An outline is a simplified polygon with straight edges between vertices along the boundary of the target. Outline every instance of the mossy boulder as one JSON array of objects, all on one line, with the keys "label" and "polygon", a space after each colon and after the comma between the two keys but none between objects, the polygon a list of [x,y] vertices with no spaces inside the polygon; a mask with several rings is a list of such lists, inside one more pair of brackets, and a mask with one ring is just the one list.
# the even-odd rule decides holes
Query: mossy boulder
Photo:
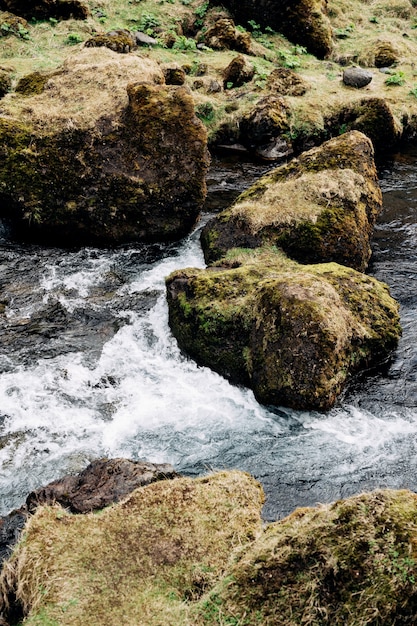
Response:
[{"label": "mossy boulder", "polygon": [[370,239],[374,222],[382,207],[382,197],[377,178],[372,145],[369,139],[359,132],[351,132],[331,140],[265,175],[247,191],[240,195],[232,206],[208,222],[202,232],[202,241],[205,257],[208,262],[221,258],[230,249],[236,247],[255,247],[266,244],[279,246],[292,258],[304,263],[310,263],[334,261],[359,270],[365,269],[371,254]]},{"label": "mossy boulder", "polygon": [[85,47],[106,47],[116,52],[123,53],[128,53],[135,49],[137,45],[136,42],[136,38],[129,31],[122,29],[111,31],[105,34],[98,34],[91,38],[85,42]]},{"label": "mossy boulder", "polygon": [[260,99],[257,103],[247,114],[243,116],[239,123],[240,131],[240,141],[246,148],[257,156],[274,160],[282,159],[293,153],[290,138],[290,108],[285,99],[279,96],[270,95]]},{"label": "mossy boulder", "polygon": [[247,61],[243,55],[239,55],[238,57],[234,58],[224,70],[223,73],[223,89],[230,89],[239,87],[251,81],[255,74],[255,69],[253,65]]},{"label": "mossy boulder", "polygon": [[27,96],[30,96],[42,93],[51,75],[37,71],[32,73],[21,78],[18,82],[15,88],[16,93]]},{"label": "mossy boulder", "polygon": [[233,20],[223,17],[219,17],[212,26],[210,26],[203,36],[204,41],[206,45],[216,50],[233,50],[247,54],[251,51],[251,38],[249,34],[236,29]]},{"label": "mossy boulder", "polygon": [[270,524],[260,538],[239,556],[224,578],[200,604],[200,614],[204,624],[238,624],[272,626],[385,626],[391,625],[404,626],[414,624],[417,611],[417,595],[415,583],[417,575],[417,495],[409,491],[381,490],[313,508],[299,509],[282,521]]},{"label": "mossy boulder", "polygon": [[326,14],[327,0],[294,0],[290,2],[286,0],[222,0],[221,3],[217,0],[211,0],[211,4],[222,4],[230,11],[236,22],[245,26],[249,21],[253,20],[263,28],[269,27],[283,34],[293,42],[303,45],[313,54],[320,58],[327,56],[332,51],[332,30]]},{"label": "mossy boulder", "polygon": [[306,80],[294,71],[288,68],[280,67],[273,70],[267,79],[267,88],[274,94],[282,96],[303,96],[310,87]]},{"label": "mossy boulder", "polygon": [[18,37],[27,38],[29,25],[25,19],[14,14],[6,11],[0,11],[0,38],[5,37],[9,35],[14,35]]},{"label": "mossy boulder", "polygon": [[190,626],[195,623],[190,615],[191,606],[222,576],[233,548],[241,548],[260,534],[262,527],[260,511],[264,496],[261,487],[253,478],[241,472],[226,472],[194,480],[187,478],[158,482],[136,490],[125,501],[103,510],[100,514],[72,515],[60,507],[39,507],[28,523],[22,540],[4,568],[1,584],[3,613],[10,616],[9,601],[20,608],[26,623],[60,624],[113,626],[119,624]]},{"label": "mossy boulder", "polygon": [[381,156],[392,151],[398,144],[402,135],[402,125],[395,116],[388,102],[384,98],[371,97],[355,101],[342,107],[326,121],[326,125],[331,133],[334,134],[344,131],[348,132],[352,130],[356,130],[361,132],[371,139],[376,155]]},{"label": "mossy boulder", "polygon": [[180,347],[200,364],[211,368],[236,383],[250,386],[260,402],[269,405],[284,405],[300,409],[328,409],[333,405],[352,374],[386,358],[396,346],[400,331],[398,308],[385,285],[370,277],[334,263],[304,266],[290,260],[279,250],[262,248],[257,250],[231,250],[226,257],[204,270],[186,269],[174,272],[166,280],[170,327]]},{"label": "mossy boulder", "polygon": [[10,90],[11,92],[12,85],[11,72],[6,70],[1,70],[0,68],[0,98],[3,98]]},{"label": "mossy boulder", "polygon": [[1,0],[7,10],[17,15],[22,16],[28,19],[32,18],[41,19],[58,18],[67,19],[71,18],[78,19],[85,19],[90,15],[90,11],[86,3],[79,0]]},{"label": "mossy boulder", "polygon": [[[162,70],[155,62],[132,55],[120,55],[104,48],[84,50],[69,59],[61,72],[56,71],[41,94],[27,97],[7,96],[3,99],[5,116],[0,118],[0,211],[10,217],[21,234],[31,239],[67,245],[90,244],[114,244],[136,240],[173,240],[187,233],[198,217],[206,192],[205,179],[208,163],[205,129],[194,113],[193,99],[185,88],[164,86]],[[74,97],[74,85],[78,86],[78,96]]]},{"label": "mossy boulder", "polygon": [[374,57],[374,61],[375,67],[381,68],[384,67],[389,67],[398,63],[400,59],[400,55],[399,51],[395,45],[390,41],[382,40],[384,41],[378,40],[375,44],[373,51]]}]

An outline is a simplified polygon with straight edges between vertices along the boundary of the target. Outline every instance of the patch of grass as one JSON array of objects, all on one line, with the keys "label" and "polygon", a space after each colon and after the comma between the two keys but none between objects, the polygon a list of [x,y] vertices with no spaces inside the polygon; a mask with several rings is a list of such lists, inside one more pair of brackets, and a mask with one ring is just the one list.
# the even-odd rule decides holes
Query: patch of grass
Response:
[{"label": "patch of grass", "polygon": [[386,85],[391,86],[400,86],[404,85],[406,81],[404,72],[403,71],[399,71],[392,74],[386,78],[385,83]]}]

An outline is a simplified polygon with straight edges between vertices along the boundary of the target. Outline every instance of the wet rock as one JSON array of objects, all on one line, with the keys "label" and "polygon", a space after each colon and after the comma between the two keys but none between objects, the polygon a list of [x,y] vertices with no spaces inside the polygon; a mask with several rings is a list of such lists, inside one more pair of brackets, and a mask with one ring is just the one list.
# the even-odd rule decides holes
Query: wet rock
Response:
[{"label": "wet rock", "polygon": [[222,4],[229,10],[237,23],[246,25],[252,19],[263,28],[269,27],[282,34],[295,43],[303,45],[313,54],[320,58],[327,56],[332,51],[332,30],[326,14],[327,0],[295,0],[291,2],[284,0],[223,0]]},{"label": "wet rock", "polygon": [[309,87],[308,83],[294,71],[288,68],[281,67],[272,71],[267,80],[267,86],[271,91],[283,96],[301,96],[305,94]]},{"label": "wet rock", "polygon": [[87,4],[79,0],[2,0],[8,11],[28,19],[32,18],[41,19],[48,19],[51,17],[61,19],[86,19],[90,14]]},{"label": "wet rock", "polygon": [[103,35],[96,35],[85,42],[85,47],[106,47],[115,52],[122,53],[128,53],[136,48],[136,37],[132,35],[129,31],[121,29],[122,30],[111,31]]},{"label": "wet rock", "polygon": [[26,501],[27,510],[31,513],[41,504],[50,504],[57,503],[73,513],[85,513],[103,508],[112,503],[120,501],[135,489],[149,484],[156,481],[176,478],[179,476],[170,464],[154,464],[146,462],[137,462],[122,458],[114,459],[100,459],[95,461],[79,474],[74,476],[66,476],[30,493]]},{"label": "wet rock", "polygon": [[232,19],[222,18],[217,20],[213,26],[207,30],[204,36],[204,40],[207,46],[216,50],[222,50],[226,49],[233,50],[246,54],[250,53],[251,43],[251,39],[249,34],[238,31]]},{"label": "wet rock", "polygon": [[358,67],[351,67],[345,69],[343,73],[343,82],[345,85],[360,89],[368,85],[372,81],[373,75],[371,71]]},{"label": "wet rock", "polygon": [[239,56],[233,59],[223,72],[223,85],[224,89],[230,89],[242,86],[253,79],[255,72],[254,66],[246,61],[246,60],[241,54]]},{"label": "wet rock", "polygon": [[221,257],[232,247],[256,247],[262,245],[275,245],[281,248],[292,258],[303,263],[327,262],[334,261],[361,270],[365,269],[371,254],[370,239],[374,222],[382,207],[382,196],[379,187],[371,141],[361,133],[352,132],[333,139],[307,152],[263,177],[237,199],[233,205],[208,222],[202,232],[202,243],[206,261],[210,262]]},{"label": "wet rock", "polygon": [[400,332],[398,305],[390,296],[387,286],[359,272],[333,263],[302,266],[290,260],[281,252],[269,247],[253,250],[233,249],[224,257],[204,270],[190,268],[173,272],[166,280],[170,326],[179,346],[202,366],[207,366],[234,382],[252,388],[258,401],[266,405],[285,406],[303,410],[326,410],[333,406],[352,374],[384,359],[396,347]]},{"label": "wet rock", "polygon": [[184,69],[176,64],[172,64],[174,65],[163,66],[163,72],[166,84],[169,85],[184,85],[186,77],[186,73],[185,73]]},{"label": "wet rock", "polygon": [[[206,192],[205,177],[209,161],[206,129],[195,115],[193,99],[185,88],[162,85],[164,79],[159,65],[151,60],[132,55],[120,55],[104,48],[89,48],[68,57],[63,68],[55,72],[43,92],[34,98],[26,96],[13,101],[13,113],[7,118],[7,104],[3,108],[5,115],[0,121],[0,180],[2,187],[0,212],[11,219],[21,236],[39,241],[65,245],[114,244],[135,240],[148,241],[177,239],[189,231],[197,220]],[[74,84],[80,97],[74,98]]]},{"label": "wet rock", "polygon": [[375,152],[378,156],[390,151],[397,145],[402,135],[402,127],[400,123],[394,115],[390,106],[387,101],[381,98],[367,98],[351,103],[343,107],[325,123],[333,135],[342,131],[347,131],[356,130],[362,132],[370,138],[374,147]]},{"label": "wet rock", "polygon": [[15,510],[0,519],[0,569],[2,564],[10,555],[14,546],[17,542],[24,527],[27,519],[27,512],[24,506],[22,509]]},{"label": "wet rock", "polygon": [[283,159],[292,153],[292,147],[289,138],[289,118],[290,110],[288,105],[284,99],[276,96],[268,96],[261,99],[251,111],[240,120],[240,142],[247,148],[259,156],[273,160]]}]

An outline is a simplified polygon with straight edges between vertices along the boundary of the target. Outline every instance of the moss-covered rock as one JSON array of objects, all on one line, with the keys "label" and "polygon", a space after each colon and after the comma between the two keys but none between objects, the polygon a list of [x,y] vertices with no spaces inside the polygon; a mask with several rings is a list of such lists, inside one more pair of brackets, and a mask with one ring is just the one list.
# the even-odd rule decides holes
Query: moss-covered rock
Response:
[{"label": "moss-covered rock", "polygon": [[136,490],[124,502],[103,510],[100,514],[72,515],[60,507],[40,507],[28,523],[24,536],[4,570],[1,583],[3,612],[7,614],[8,599],[19,603],[27,624],[36,623],[82,626],[89,624],[112,626],[119,624],[190,626],[194,623],[190,615],[190,606],[222,576],[233,548],[242,547],[259,535],[262,527],[260,513],[264,493],[258,483],[248,475],[240,472],[226,472],[194,480],[185,478],[156,483]]},{"label": "moss-covered rock", "polygon": [[225,577],[213,591],[200,602],[200,614],[203,624],[238,624],[270,626],[384,626],[392,625],[403,626],[414,624],[417,611],[417,596],[415,583],[417,576],[417,495],[411,492],[385,490],[357,496],[325,506],[297,510],[284,520],[269,525],[261,537],[237,558]]},{"label": "moss-covered rock", "polygon": [[50,75],[39,72],[34,72],[21,78],[18,82],[16,86],[15,91],[21,95],[30,96],[42,93],[48,80],[50,77]]},{"label": "moss-covered rock", "polygon": [[245,56],[239,55],[238,57],[234,58],[224,70],[223,73],[223,85],[224,89],[230,89],[242,86],[253,79],[255,72],[254,66],[246,61]]},{"label": "moss-covered rock", "polygon": [[280,67],[273,70],[267,79],[267,86],[272,92],[282,96],[302,96],[306,93],[310,86],[301,76],[289,68]]},{"label": "moss-covered rock", "polygon": [[216,50],[223,50],[228,49],[247,54],[250,52],[251,46],[251,39],[249,34],[236,29],[233,20],[224,17],[220,17],[203,35],[204,41],[208,46]]},{"label": "moss-covered rock", "polygon": [[86,3],[79,0],[2,0],[2,3],[6,6],[8,11],[27,18],[47,19],[51,18],[58,18],[67,19],[71,18],[78,19],[85,19],[90,15],[90,11]]},{"label": "moss-covered rock", "polygon": [[226,251],[234,247],[256,247],[264,244],[280,246],[292,258],[304,263],[335,261],[362,271],[367,265],[371,252],[369,243],[373,224],[382,206],[382,198],[378,183],[371,142],[360,132],[352,132],[333,139],[318,147],[304,153],[298,158],[264,176],[247,191],[240,195],[232,206],[208,222],[202,233],[202,241],[205,257],[208,262],[222,257]]},{"label": "moss-covered rock", "polygon": [[116,52],[122,53],[126,53],[130,52],[136,48],[136,38],[128,31],[120,28],[119,30],[111,31],[105,34],[98,34],[89,39],[85,43],[85,47],[106,47]]},{"label": "moss-covered rock", "polygon": [[28,25],[27,21],[23,18],[6,11],[7,12],[0,11],[0,38],[5,37],[9,35],[14,35],[18,37],[27,38],[28,34]]},{"label": "moss-covered rock", "polygon": [[260,99],[257,103],[247,114],[243,116],[239,123],[240,131],[240,142],[252,152],[261,157],[269,155],[269,158],[282,159],[293,153],[291,143],[289,138],[290,130],[289,124],[290,108],[284,98],[277,96],[270,95]]},{"label": "moss-covered rock", "polygon": [[329,20],[326,15],[327,0],[297,0],[290,2],[286,0],[222,0],[221,3],[217,0],[211,0],[212,4],[220,4],[228,8],[237,23],[245,25],[252,20],[264,28],[269,27],[283,34],[292,41],[307,47],[310,52],[321,58],[329,54],[332,49],[332,33]]},{"label": "moss-covered rock", "polygon": [[[62,72],[56,72],[42,93],[33,97],[3,99],[3,112],[10,114],[0,119],[0,210],[11,217],[26,237],[53,243],[75,245],[84,243],[111,244],[134,240],[163,240],[179,238],[194,225],[205,197],[205,176],[208,165],[205,129],[194,113],[194,103],[186,89],[154,84],[163,82],[162,72],[154,62],[138,57],[123,56],[102,48],[84,50],[67,62]],[[78,85],[78,98],[73,95],[74,85]],[[126,75],[132,81],[126,88]]]},{"label": "moss-covered rock", "polygon": [[12,86],[11,72],[10,71],[2,70],[0,68],[0,98],[2,98],[11,90]]},{"label": "moss-covered rock", "polygon": [[236,383],[247,385],[253,389],[258,400],[264,404],[285,405],[301,409],[327,409],[333,405],[352,373],[385,359],[396,345],[400,332],[398,306],[390,296],[386,285],[356,271],[333,263],[303,266],[291,261],[280,251],[262,248],[255,251],[232,250],[227,257],[205,270],[187,269],[176,271],[167,278],[167,294],[170,326],[181,348],[202,365],[208,366]]},{"label": "moss-covered rock", "polygon": [[381,156],[393,150],[398,144],[402,135],[402,127],[399,121],[395,117],[389,104],[385,99],[381,98],[369,97],[371,98],[365,98],[342,107],[325,122],[331,134],[335,134],[344,131],[358,130],[368,136],[371,140],[376,154]]}]

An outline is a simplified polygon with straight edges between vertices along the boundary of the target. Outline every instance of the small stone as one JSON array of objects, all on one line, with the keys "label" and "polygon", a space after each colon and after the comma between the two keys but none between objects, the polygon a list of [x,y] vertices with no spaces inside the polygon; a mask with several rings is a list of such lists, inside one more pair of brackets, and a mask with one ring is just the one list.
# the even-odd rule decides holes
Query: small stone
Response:
[{"label": "small stone", "polygon": [[151,37],[145,33],[139,31],[135,31],[133,35],[136,41],[136,45],[141,46],[152,46],[157,44],[157,40],[155,38]]},{"label": "small stone", "polygon": [[368,85],[372,80],[373,76],[372,72],[359,67],[351,67],[344,70],[343,75],[343,82],[345,85],[360,89]]}]

